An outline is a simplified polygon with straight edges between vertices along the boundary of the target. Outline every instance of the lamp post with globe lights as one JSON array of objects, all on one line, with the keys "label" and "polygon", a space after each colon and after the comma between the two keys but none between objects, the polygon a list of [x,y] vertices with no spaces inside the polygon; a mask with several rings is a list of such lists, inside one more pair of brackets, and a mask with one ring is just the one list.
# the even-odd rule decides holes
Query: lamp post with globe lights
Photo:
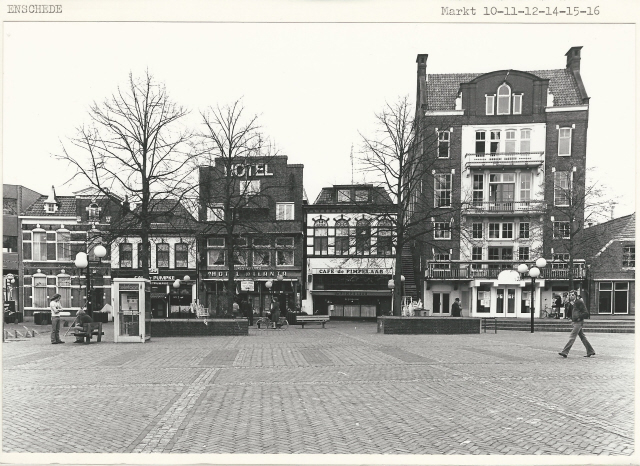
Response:
[{"label": "lamp post with globe lights", "polygon": [[524,274],[528,273],[531,278],[532,283],[531,300],[531,333],[534,333],[534,324],[535,302],[535,284],[536,278],[540,277],[540,269],[546,266],[547,262],[544,258],[540,258],[536,260],[535,266],[531,267],[531,269],[525,264],[520,264],[517,269],[520,274]]},{"label": "lamp post with globe lights", "polygon": [[[395,298],[395,290],[396,284],[394,279],[393,278],[388,281],[388,287],[391,291],[392,295],[391,306],[391,315],[394,315]],[[400,293],[402,294],[404,290],[404,285],[405,279],[404,275],[401,275],[401,286]]]},{"label": "lamp post with globe lights", "polygon": [[[86,268],[86,275],[87,279],[86,290],[86,301],[87,299],[86,312],[91,316],[93,311],[92,306],[92,301],[93,289],[91,283],[91,278],[90,261],[86,252],[78,252],[74,262],[76,267],[80,269]],[[94,247],[94,253],[97,258],[100,265],[102,258],[106,256],[106,248],[101,244]]]},{"label": "lamp post with globe lights", "polygon": [[[182,280],[178,278],[174,281],[172,285],[174,289],[178,289],[181,287],[182,281],[190,281],[191,279],[189,275],[185,275]],[[180,306],[179,308],[179,309],[181,313]]]}]

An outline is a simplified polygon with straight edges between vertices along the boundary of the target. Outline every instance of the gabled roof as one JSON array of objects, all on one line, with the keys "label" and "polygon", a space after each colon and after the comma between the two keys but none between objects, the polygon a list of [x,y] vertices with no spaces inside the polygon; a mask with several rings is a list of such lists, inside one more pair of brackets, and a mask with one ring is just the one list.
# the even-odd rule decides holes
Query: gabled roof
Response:
[{"label": "gabled roof", "polygon": [[[165,231],[185,230],[196,229],[197,223],[192,215],[178,199],[153,199],[150,204],[150,212],[152,215],[152,230],[155,232],[164,230]],[[117,224],[112,225],[113,228],[118,229],[124,226],[129,229],[135,229],[139,228],[140,222],[136,215],[140,213],[141,207],[138,205]]]},{"label": "gabled roof", "polygon": [[606,248],[614,241],[635,239],[635,213],[629,215],[608,221],[585,229],[584,236],[585,257],[594,257],[601,251]]},{"label": "gabled roof", "polygon": [[62,217],[76,217],[76,200],[75,196],[56,196],[56,200],[58,205],[58,210],[54,213],[46,212],[44,204],[48,197],[49,196],[42,196],[37,200],[24,212],[23,216]]},{"label": "gabled roof", "polygon": [[[457,74],[428,74],[426,86],[427,98],[427,111],[455,110],[455,101],[458,95],[460,84],[469,82],[487,73],[459,73]],[[571,71],[566,69],[526,71],[542,79],[549,79],[549,90],[554,96],[554,106],[567,106],[582,105],[579,88]]]}]

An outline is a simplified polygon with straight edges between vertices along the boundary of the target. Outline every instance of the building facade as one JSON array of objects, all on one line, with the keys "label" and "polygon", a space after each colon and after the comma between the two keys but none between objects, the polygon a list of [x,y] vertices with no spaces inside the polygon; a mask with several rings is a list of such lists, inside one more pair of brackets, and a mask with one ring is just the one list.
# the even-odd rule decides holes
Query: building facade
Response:
[{"label": "building facade", "polygon": [[[114,217],[120,215],[120,201],[116,196],[108,197],[88,189],[76,193],[72,196],[57,196],[53,186],[48,196],[41,196],[19,217],[21,234],[19,238],[19,248],[21,255],[19,275],[21,284],[23,284],[21,309],[25,316],[31,316],[35,311],[48,311],[51,297],[57,293],[61,295],[61,304],[65,310],[76,311],[85,305],[86,301],[89,297],[94,311],[111,302],[111,285],[109,259],[100,260],[94,253],[95,246],[101,242],[101,234]],[[74,262],[78,252],[87,252],[90,263],[91,279],[88,283],[87,269],[77,269]],[[87,292],[88,284],[93,291],[91,296]]]},{"label": "building facade", "polygon": [[593,226],[586,230],[584,243],[588,247],[587,254],[588,259],[587,274],[588,283],[586,291],[589,308],[592,315],[607,316],[635,316],[635,213]]},{"label": "building facade", "polygon": [[[147,259],[151,286],[151,306],[152,318],[159,319],[184,318],[195,317],[191,311],[191,305],[197,298],[197,278],[198,274],[197,255],[197,224],[194,218],[180,202],[174,199],[159,199],[151,202],[150,208],[151,228],[149,239],[149,255]],[[143,276],[142,249],[142,240],[138,227],[139,221],[136,217],[138,210],[134,209],[126,215],[120,225],[115,225],[111,233],[114,237],[110,244],[110,261],[112,278],[134,278]],[[122,225],[126,226],[126,232],[122,230]]]},{"label": "building facade", "polygon": [[[424,242],[430,246],[422,251],[424,305],[435,315],[450,314],[452,301],[460,297],[464,315],[524,318],[530,317],[533,291],[536,316],[541,308],[550,307],[555,295],[568,292],[570,275],[576,288],[585,277],[584,258],[574,248],[580,237],[569,233],[571,225],[569,220],[584,219],[584,213],[569,198],[571,193],[584,189],[589,100],[580,75],[580,47],[573,47],[566,53],[566,68],[537,71],[502,70],[485,73],[445,74],[427,74],[427,54],[417,55],[418,73],[417,117],[427,139],[434,138],[435,142],[424,147],[435,160],[431,178],[424,180],[426,202],[451,213],[450,221],[434,227],[433,236]],[[541,256],[548,261],[532,292],[530,279],[517,273],[517,264],[524,263],[530,266]]]},{"label": "building facade", "polygon": [[[201,302],[217,315],[228,313],[229,294],[247,301],[256,315],[262,315],[271,308],[272,302],[278,300],[281,309],[297,310],[300,306],[303,289],[303,215],[302,206],[305,199],[303,184],[303,164],[289,164],[287,155],[229,160],[221,157],[215,159],[213,166],[200,166],[200,220],[203,225],[199,245],[201,266],[199,272]],[[233,286],[229,286],[229,274],[233,274]]]},{"label": "building facade", "polygon": [[21,252],[18,246],[21,233],[20,229],[19,214],[28,208],[42,196],[38,193],[23,186],[17,185],[3,184],[3,294],[5,303],[13,302],[16,310],[20,309],[22,300],[20,290],[21,283],[19,280],[19,274],[21,259]]},{"label": "building facade", "polygon": [[304,207],[306,235],[306,271],[307,291],[304,304],[306,313],[330,315],[332,319],[351,318],[373,318],[390,313],[392,304],[392,290],[387,286],[393,275],[395,266],[394,225],[395,205],[383,189],[368,185],[339,185],[323,188],[315,202]]}]

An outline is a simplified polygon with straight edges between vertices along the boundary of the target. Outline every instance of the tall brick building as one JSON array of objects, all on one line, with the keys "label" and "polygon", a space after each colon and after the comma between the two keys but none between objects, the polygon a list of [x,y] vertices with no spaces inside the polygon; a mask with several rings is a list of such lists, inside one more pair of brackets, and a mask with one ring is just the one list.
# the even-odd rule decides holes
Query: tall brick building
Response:
[{"label": "tall brick building", "polygon": [[567,52],[565,68],[537,71],[501,70],[484,73],[444,74],[427,74],[427,54],[417,56],[417,117],[427,137],[437,138],[437,142],[424,148],[435,161],[432,175],[423,179],[422,201],[446,211],[451,210],[450,221],[434,226],[430,246],[422,251],[423,291],[425,307],[437,315],[448,314],[454,298],[461,298],[464,316],[530,317],[531,297],[530,279],[522,279],[516,270],[519,263],[531,265],[540,256],[549,261],[535,287],[535,312],[550,305],[554,296],[568,291],[570,274],[576,287],[584,276],[584,259],[575,250],[580,235],[571,229],[584,220],[584,211],[569,200],[570,194],[584,190],[589,101],[580,73],[581,47],[573,47]]},{"label": "tall brick building", "polygon": [[[200,220],[203,226],[199,245],[200,257],[200,301],[217,314],[228,312],[226,296],[230,293],[241,296],[247,301],[257,315],[269,309],[273,300],[278,300],[281,309],[288,308],[295,310],[301,303],[303,260],[303,216],[302,205],[305,198],[303,186],[303,164],[288,164],[288,156],[270,156],[233,159],[216,158],[213,166],[200,166]],[[231,260],[234,268],[234,289],[228,289]],[[234,254],[230,257],[229,239],[234,242]],[[232,223],[233,227],[231,238],[228,233]]]}]

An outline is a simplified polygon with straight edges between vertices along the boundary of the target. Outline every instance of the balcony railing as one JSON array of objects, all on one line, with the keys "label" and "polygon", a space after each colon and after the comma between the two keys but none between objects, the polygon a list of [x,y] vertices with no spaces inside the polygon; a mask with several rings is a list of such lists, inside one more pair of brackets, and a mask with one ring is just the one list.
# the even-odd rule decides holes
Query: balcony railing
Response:
[{"label": "balcony railing", "polygon": [[473,201],[470,207],[470,213],[479,212],[485,213],[486,212],[504,213],[539,212],[543,212],[546,208],[546,202],[542,201],[490,201],[486,202],[482,201]]},{"label": "balcony railing", "polygon": [[[500,273],[505,270],[517,270],[518,265],[522,263],[528,263],[533,261],[492,262],[494,261],[473,262],[465,261],[452,261],[448,262],[429,262],[425,271],[425,278],[432,279],[496,279]],[[546,267],[541,270],[540,279],[569,279],[569,271],[568,264],[549,261]],[[584,260],[575,260],[573,266],[573,279],[583,279],[585,276],[585,267]]]},{"label": "balcony railing", "polygon": [[538,165],[544,162],[544,152],[504,152],[502,153],[470,153],[466,154],[466,166],[472,166],[497,165]]}]

